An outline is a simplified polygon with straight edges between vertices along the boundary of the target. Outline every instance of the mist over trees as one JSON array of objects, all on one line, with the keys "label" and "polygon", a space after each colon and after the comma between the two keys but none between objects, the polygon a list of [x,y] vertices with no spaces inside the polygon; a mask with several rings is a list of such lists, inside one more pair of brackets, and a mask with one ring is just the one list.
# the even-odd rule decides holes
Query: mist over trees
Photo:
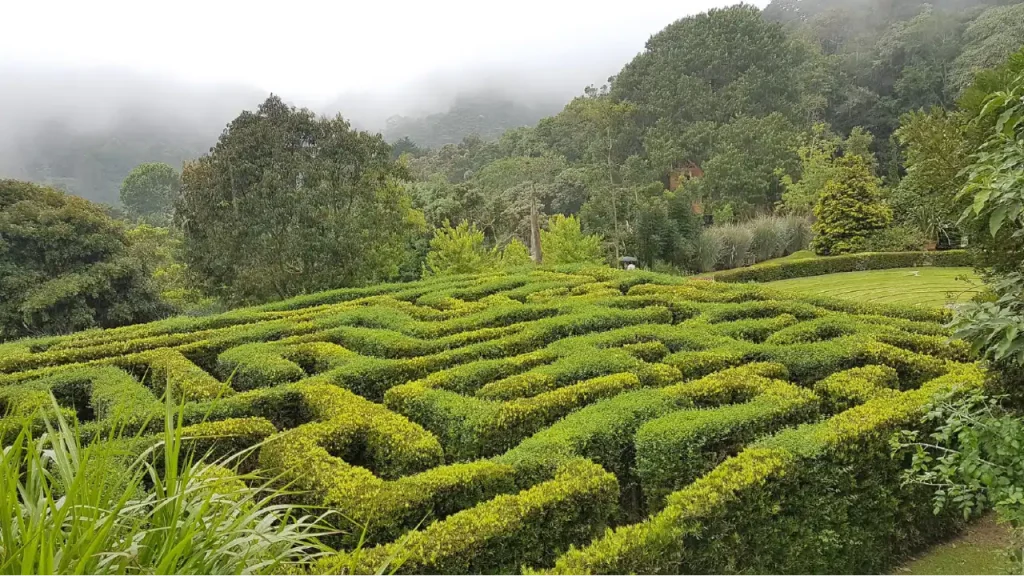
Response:
[{"label": "mist over trees", "polygon": [[[966,2],[776,0],[765,10],[742,4],[681,18],[651,36],[641,52],[574,97],[560,99],[542,77],[518,94],[511,88],[521,77],[475,78],[460,93],[455,85],[387,97],[353,94],[316,106],[244,89],[205,91],[113,75],[105,79],[45,76],[0,93],[0,172],[120,207],[74,204],[84,212],[122,218],[118,262],[144,262],[146,301],[183,310],[266,301],[332,288],[445,274],[568,262],[616,262],[631,255],[640,267],[673,272],[707,272],[741,266],[813,247],[821,254],[909,250],[952,245],[968,232],[956,222],[963,206],[957,195],[969,159],[979,143],[963,116],[1007,80],[1003,62],[1024,43],[1024,2]],[[95,318],[60,323],[53,329],[111,323],[97,311]],[[51,198],[71,198],[41,187],[36,193]],[[39,334],[49,327],[23,324],[20,329]],[[59,97],[61,91],[77,87],[76,98]],[[32,102],[40,85],[50,95]]]},{"label": "mist over trees", "polygon": [[[268,96],[264,90],[236,85],[194,86],[160,78],[106,69],[80,70],[7,66],[0,62],[0,176],[45,184],[94,201],[117,206],[120,183],[136,165],[149,162],[165,163],[179,171],[183,163],[209,150],[225,126],[242,110],[253,109]],[[330,116],[340,113],[357,129],[384,133],[390,142],[407,136],[423,147],[457,142],[473,134],[492,140],[507,129],[535,124],[540,118],[555,113],[585,84],[605,78],[616,70],[621,62],[599,61],[580,64],[574,72],[560,76],[541,70],[522,70],[503,67],[461,75],[441,74],[426,76],[403,87],[382,92],[354,92],[323,102],[284,100]]]}]

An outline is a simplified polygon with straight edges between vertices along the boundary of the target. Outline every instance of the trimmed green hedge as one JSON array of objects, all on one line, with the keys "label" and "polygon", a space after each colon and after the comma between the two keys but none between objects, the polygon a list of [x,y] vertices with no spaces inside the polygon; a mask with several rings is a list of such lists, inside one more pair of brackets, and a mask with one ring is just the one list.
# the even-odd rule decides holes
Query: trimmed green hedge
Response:
[{"label": "trimmed green hedge", "polygon": [[321,560],[313,570],[321,574],[376,573],[380,567],[395,563],[398,573],[419,574],[506,574],[517,573],[522,565],[549,563],[572,545],[586,542],[603,531],[613,515],[618,492],[615,476],[587,460],[576,460],[561,467],[553,479],[518,494],[500,496],[410,534],[398,542],[361,551],[350,556],[342,555]]},{"label": "trimmed green hedge", "polygon": [[879,573],[890,567],[892,561],[956,528],[955,517],[933,515],[928,488],[903,486],[900,480],[902,462],[890,458],[889,441],[891,434],[918,421],[931,395],[943,390],[982,387],[984,375],[974,367],[964,366],[916,390],[872,400],[821,423],[789,430],[750,446],[691,485],[670,495],[666,507],[647,521],[618,528],[585,547],[574,549],[559,558],[551,572],[560,574],[693,573]]},{"label": "trimmed green hedge", "polygon": [[154,447],[165,413],[164,390],[184,403],[182,418],[195,451],[217,455],[257,447],[243,465],[290,489],[287,499],[327,510],[339,533],[326,539],[342,551],[311,568],[320,571],[373,572],[385,564],[409,572],[517,572],[525,568],[603,572],[880,571],[909,549],[957,525],[948,518],[932,518],[927,494],[909,493],[899,482],[900,461],[890,461],[887,441],[890,431],[911,425],[929,394],[955,384],[974,386],[982,379],[965,344],[947,339],[947,311],[795,297],[765,287],[578,266],[340,290],[204,319],[173,319],[152,324],[0,345],[0,435],[30,419],[40,430],[53,392],[65,417],[77,419],[89,442],[119,426],[139,436],[123,452],[129,456]]},{"label": "trimmed green hedge", "polygon": [[951,250],[947,251],[923,252],[861,253],[847,255],[791,260],[771,261],[744,268],[738,268],[715,273],[711,276],[718,282],[734,283],[755,282],[762,283],[788,279],[844,272],[928,266],[947,267],[970,267],[973,263],[970,254],[965,250]]}]

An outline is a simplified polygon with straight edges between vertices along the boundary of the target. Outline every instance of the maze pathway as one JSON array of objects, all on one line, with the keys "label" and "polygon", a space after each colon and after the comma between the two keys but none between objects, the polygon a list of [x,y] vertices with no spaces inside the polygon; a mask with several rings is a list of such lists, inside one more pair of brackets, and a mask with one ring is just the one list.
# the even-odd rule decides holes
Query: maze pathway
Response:
[{"label": "maze pathway", "polygon": [[366,530],[346,524],[332,543],[340,552],[321,560],[314,572],[519,573],[879,572],[909,552],[958,528],[956,518],[933,515],[928,491],[900,483],[901,461],[890,456],[889,439],[896,430],[915,426],[933,394],[979,387],[984,377],[962,342],[948,340],[942,310],[862,304],[832,299],[799,299],[761,286],[727,284],[597,268],[572,271],[453,277],[322,293],[211,317],[189,318],[0,345],[0,435],[7,436],[55,395],[68,415],[77,417],[87,438],[99,440],[114,427],[147,436],[162,419],[164,390],[185,403],[184,418],[195,441],[218,454],[262,443],[247,465],[290,484],[300,502],[336,510]]}]

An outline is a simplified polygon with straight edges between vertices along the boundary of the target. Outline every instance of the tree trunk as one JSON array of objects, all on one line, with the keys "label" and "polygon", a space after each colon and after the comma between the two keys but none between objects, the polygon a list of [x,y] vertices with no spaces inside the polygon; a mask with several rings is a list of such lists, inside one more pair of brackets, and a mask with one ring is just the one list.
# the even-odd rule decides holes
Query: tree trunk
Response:
[{"label": "tree trunk", "polygon": [[531,199],[530,228],[531,226],[530,241],[531,256],[536,264],[542,264],[542,254],[540,238],[539,217],[537,206],[535,190],[534,186],[531,182],[531,190],[533,193]]},{"label": "tree trunk", "polygon": [[611,128],[609,124],[607,128],[607,139],[608,143],[607,158],[607,164],[610,186],[610,192],[612,195],[612,204],[614,236],[613,242],[615,263],[618,265],[620,256],[619,245],[620,241],[619,234],[619,226],[617,214],[617,193],[615,189],[614,168],[612,157],[613,147],[613,142],[611,136]]}]

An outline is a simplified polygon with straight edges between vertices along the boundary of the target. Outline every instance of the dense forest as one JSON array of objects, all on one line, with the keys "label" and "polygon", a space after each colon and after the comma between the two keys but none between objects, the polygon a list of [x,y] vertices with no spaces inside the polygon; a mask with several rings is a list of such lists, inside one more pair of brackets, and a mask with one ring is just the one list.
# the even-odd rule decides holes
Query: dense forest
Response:
[{"label": "dense forest", "polygon": [[922,208],[914,199],[937,191],[915,174],[910,155],[924,145],[938,110],[951,110],[977,71],[999,64],[1024,43],[1024,5],[866,1],[859,3],[773,2],[762,14],[755,7],[741,5],[681,19],[650,38],[644,50],[604,86],[592,87],[557,114],[529,128],[508,131],[493,143],[476,138],[424,152],[413,150],[408,162],[416,182],[410,186],[414,202],[433,226],[466,220],[476,224],[494,246],[525,236],[532,195],[542,213],[578,213],[586,229],[606,239],[610,253],[638,255],[646,265],[665,263],[693,270],[705,246],[693,236],[692,207],[720,224],[773,212],[809,214],[814,208],[814,194],[840,156],[863,156],[869,185],[891,206],[900,229],[877,242],[880,248],[924,241],[952,242],[953,206]]},{"label": "dense forest", "polygon": [[[636,259],[641,267],[672,272],[703,272],[736,267],[810,248],[822,255],[956,246],[971,232],[958,223],[963,172],[981,140],[966,119],[1017,65],[1006,60],[1024,44],[1024,2],[809,1],[776,0],[763,11],[744,3],[683,18],[652,35],[641,52],[604,84],[591,86],[556,113],[494,93],[458,99],[448,112],[420,118],[393,118],[383,135],[359,130],[344,114],[327,118],[272,96],[256,109],[249,105],[214,138],[170,117],[155,125],[130,115],[107,120],[108,131],[82,131],[57,123],[5,142],[3,174],[100,200],[117,208],[97,209],[8,181],[0,198],[0,233],[14,249],[0,251],[5,293],[3,337],[139,321],[171,309],[194,310],[280,298],[337,287],[524,265]],[[66,272],[17,260],[50,251]],[[24,225],[25,217],[66,225],[49,236]],[[68,229],[95,240],[87,250],[69,245]],[[207,117],[215,118],[230,101],[207,105]],[[119,301],[135,302],[113,314],[103,311]]]},{"label": "dense forest", "polygon": [[536,124],[540,119],[558,112],[563,104],[554,102],[540,103],[520,103],[508,96],[490,93],[459,96],[447,111],[420,117],[394,116],[388,119],[383,134],[388,141],[393,142],[407,138],[420,147],[433,148],[461,142],[465,137],[472,135],[488,140],[495,140],[508,130]]}]

